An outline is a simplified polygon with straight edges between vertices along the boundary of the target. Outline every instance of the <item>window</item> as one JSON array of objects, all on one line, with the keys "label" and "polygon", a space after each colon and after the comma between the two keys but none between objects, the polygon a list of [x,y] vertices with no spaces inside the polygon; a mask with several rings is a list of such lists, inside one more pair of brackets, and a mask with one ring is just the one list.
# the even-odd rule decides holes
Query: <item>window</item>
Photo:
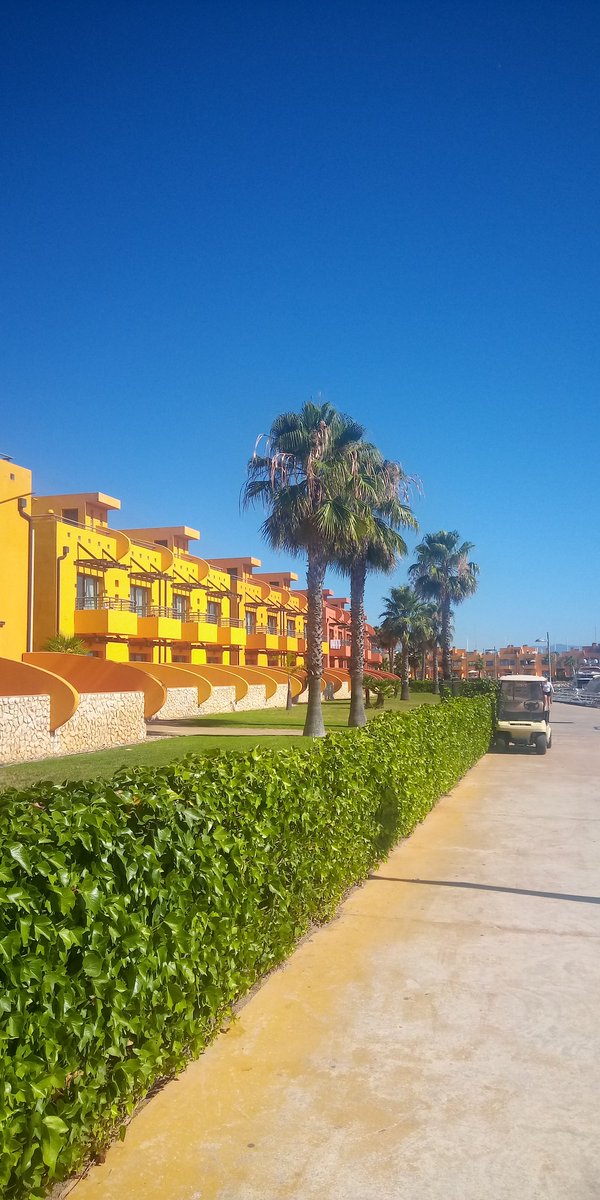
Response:
[{"label": "window", "polygon": [[238,575],[238,569],[235,567],[228,567],[227,572],[231,578],[236,579],[237,579]]},{"label": "window", "polygon": [[130,605],[133,612],[142,617],[147,615],[150,607],[150,589],[140,586],[132,586],[130,594]]},{"label": "window", "polygon": [[287,637],[296,637],[296,630],[295,621],[292,619],[288,619],[286,625]]},{"label": "window", "polygon": [[74,523],[78,523],[79,512],[77,508],[62,508],[62,520]]},{"label": "window", "polygon": [[255,612],[252,610],[246,612],[245,617],[245,625],[247,634],[253,634],[256,629],[256,619]]},{"label": "window", "polygon": [[189,599],[187,596],[180,594],[174,594],[173,599],[173,614],[176,619],[184,621],[188,620],[189,604]]},{"label": "window", "polygon": [[270,634],[277,635],[277,617],[270,615],[267,618],[267,632]]},{"label": "window", "polygon": [[77,590],[76,607],[79,609],[94,609],[98,608],[100,592],[100,581],[97,577],[89,575],[77,574]]},{"label": "window", "polygon": [[214,624],[219,624],[221,615],[221,607],[219,603],[215,601],[207,601],[207,622]]},{"label": "window", "polygon": [[150,655],[141,653],[130,653],[130,662],[146,662],[150,661]]},{"label": "window", "polygon": [[190,659],[189,655],[181,655],[173,654],[172,659],[173,663],[189,663]]}]

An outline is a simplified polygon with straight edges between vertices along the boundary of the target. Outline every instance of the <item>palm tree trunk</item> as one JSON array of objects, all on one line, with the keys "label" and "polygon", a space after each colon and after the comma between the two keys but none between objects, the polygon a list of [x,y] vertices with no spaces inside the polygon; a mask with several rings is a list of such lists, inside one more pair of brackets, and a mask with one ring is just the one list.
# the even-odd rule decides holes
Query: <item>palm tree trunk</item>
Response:
[{"label": "palm tree trunk", "polygon": [[433,646],[433,667],[432,671],[433,675],[433,693],[437,695],[439,692],[439,674],[438,651],[438,646],[437,641],[434,641]]},{"label": "palm tree trunk", "polygon": [[424,681],[426,677],[426,664],[427,650],[426,646],[423,646],[421,657],[421,681]]},{"label": "palm tree trunk", "polygon": [[364,659],[364,592],[366,576],[366,558],[362,555],[353,562],[350,576],[351,580],[351,659],[350,663],[351,685],[350,711],[347,725],[353,727],[364,726],[366,722],[363,693]]},{"label": "palm tree trunk", "polygon": [[395,674],[394,668],[396,655],[396,643],[391,643],[389,649],[389,660],[388,665],[390,673]]},{"label": "palm tree trunk", "polygon": [[321,703],[321,686],[323,667],[322,643],[323,639],[323,590],[326,562],[320,550],[314,547],[309,547],[308,552],[307,587],[307,657],[306,664],[308,680],[308,696],[307,709],[303,735],[310,737],[323,737],[325,732]]},{"label": "palm tree trunk", "polygon": [[409,644],[407,639],[402,642],[401,661],[401,676],[402,680],[401,697],[402,700],[410,700],[409,681],[409,675],[410,671],[409,664]]},{"label": "palm tree trunk", "polygon": [[451,664],[450,641],[450,605],[449,600],[445,599],[442,604],[441,611],[441,630],[442,652],[442,665],[444,677],[446,681],[450,681],[452,676]]}]

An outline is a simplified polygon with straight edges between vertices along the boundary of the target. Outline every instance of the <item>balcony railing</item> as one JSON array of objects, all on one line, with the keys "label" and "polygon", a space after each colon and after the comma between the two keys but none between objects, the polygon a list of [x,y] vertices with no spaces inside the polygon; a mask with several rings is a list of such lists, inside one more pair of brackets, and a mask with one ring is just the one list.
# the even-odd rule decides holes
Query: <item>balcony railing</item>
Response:
[{"label": "balcony railing", "polygon": [[136,605],[132,600],[116,597],[103,596],[101,597],[76,597],[76,610],[112,610],[138,613],[140,615],[145,615],[140,605]]},{"label": "balcony railing", "polygon": [[189,620],[188,613],[170,606],[157,606],[153,605],[145,607],[139,606],[133,610],[141,617],[146,617],[165,618],[183,621]]},{"label": "balcony railing", "polygon": [[243,628],[244,622],[238,618],[223,617],[219,614],[215,614],[201,611],[195,611],[189,614],[188,620],[214,625],[223,628]]}]

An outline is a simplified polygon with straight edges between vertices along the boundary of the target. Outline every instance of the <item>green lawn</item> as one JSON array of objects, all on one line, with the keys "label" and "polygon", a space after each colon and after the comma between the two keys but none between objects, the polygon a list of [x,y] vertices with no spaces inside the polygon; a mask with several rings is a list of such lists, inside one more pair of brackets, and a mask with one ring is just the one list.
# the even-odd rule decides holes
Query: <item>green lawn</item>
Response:
[{"label": "green lawn", "polygon": [[[302,730],[306,714],[306,704],[297,704],[290,710],[280,709],[230,713],[198,718],[192,718],[184,724],[205,727],[239,727],[295,728]],[[337,730],[347,727],[350,702],[345,700],[323,702],[322,706],[325,725],[328,730]],[[385,710],[373,707],[367,710],[367,718],[371,719],[385,711],[395,711],[402,712],[424,703],[439,703],[439,697],[426,693],[412,695],[409,701],[404,701],[394,698],[385,701]]]},{"label": "green lawn", "polygon": [[235,737],[203,736],[189,736],[157,739],[137,745],[22,764],[17,764],[0,767],[0,791],[10,787],[24,788],[33,783],[44,780],[54,783],[69,780],[103,777],[109,778],[122,767],[143,766],[160,766],[191,753],[200,754],[216,750],[228,750],[238,753],[249,750],[258,745],[279,749],[298,744],[296,740],[286,737],[256,735]]},{"label": "green lawn", "polygon": [[[187,721],[186,725],[241,727],[256,727],[256,734],[233,736],[205,735],[153,739],[134,746],[0,767],[0,790],[12,787],[24,788],[43,779],[53,783],[79,779],[109,778],[122,767],[143,766],[160,766],[191,753],[200,754],[223,749],[237,754],[259,745],[283,750],[292,746],[309,749],[311,742],[285,736],[260,734],[260,728],[294,728],[301,732],[305,718],[305,705],[299,705],[290,710],[264,710],[246,713],[230,713]],[[338,731],[347,727],[349,700],[323,703],[324,720],[327,730]],[[419,694],[404,702],[394,699],[386,701],[385,710],[404,711],[422,703],[437,702],[438,698],[427,694]],[[367,711],[369,719],[381,714],[382,710],[373,708]]]}]

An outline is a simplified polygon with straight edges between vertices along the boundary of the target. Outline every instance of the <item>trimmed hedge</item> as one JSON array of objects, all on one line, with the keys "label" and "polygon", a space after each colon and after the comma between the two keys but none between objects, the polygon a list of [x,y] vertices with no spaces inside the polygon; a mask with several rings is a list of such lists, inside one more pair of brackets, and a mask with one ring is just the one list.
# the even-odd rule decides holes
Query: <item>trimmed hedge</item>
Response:
[{"label": "trimmed hedge", "polygon": [[419,693],[434,694],[434,687],[433,680],[429,679],[423,680],[410,680],[409,685],[410,692]]},{"label": "trimmed hedge", "polygon": [[499,691],[500,685],[499,681],[486,677],[476,679],[462,680],[455,679],[449,682],[440,679],[440,691],[443,697],[454,696],[459,696],[465,698],[473,697],[483,695],[492,695],[495,697]]},{"label": "trimmed hedge", "polygon": [[160,769],[123,770],[111,781],[37,785],[26,792],[5,792],[0,804],[2,902],[0,908],[0,1116],[4,1140],[0,1158],[0,1194],[6,1198],[42,1197],[49,1181],[65,1177],[101,1148],[152,1085],[202,1051],[238,998],[287,954],[312,922],[329,916],[349,886],[362,879],[400,837],[405,836],[488,748],[493,724],[488,697],[382,715],[365,729],[332,735],[310,747],[186,758]]}]

